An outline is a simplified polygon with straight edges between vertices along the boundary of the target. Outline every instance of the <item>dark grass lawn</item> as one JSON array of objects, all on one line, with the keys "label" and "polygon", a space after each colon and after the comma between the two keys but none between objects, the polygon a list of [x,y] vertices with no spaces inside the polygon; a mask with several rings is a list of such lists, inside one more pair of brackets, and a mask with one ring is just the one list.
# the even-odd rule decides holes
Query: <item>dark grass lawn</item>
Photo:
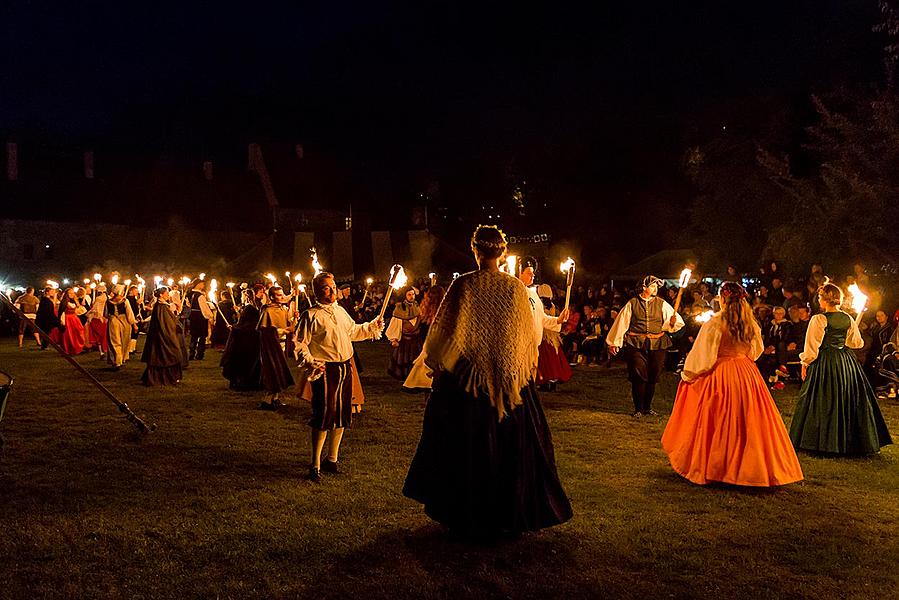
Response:
[{"label": "dark grass lawn", "polygon": [[[576,514],[570,523],[516,540],[476,545],[451,540],[400,492],[419,434],[424,398],[405,394],[385,375],[387,345],[361,345],[367,401],[363,416],[345,438],[341,460],[346,472],[315,486],[302,480],[308,464],[307,405],[294,403],[280,414],[255,410],[259,395],[230,392],[217,369],[218,352],[210,351],[205,362],[192,364],[179,388],[146,390],[137,383],[142,365],[133,363],[119,373],[107,372],[95,353],[78,359],[139,413],[158,425],[158,431],[143,438],[65,362],[50,352],[16,349],[12,340],[0,339],[0,368],[17,377],[2,430],[6,441],[0,460],[0,596],[7,598],[383,597],[864,598],[899,598],[899,450],[890,446],[877,456],[858,459],[830,459],[801,455],[806,482],[771,491],[693,486],[671,473],[659,443],[666,419],[630,419],[628,389],[621,369],[579,369],[571,383],[542,399],[554,434],[558,467]],[[669,374],[657,393],[659,412],[668,414],[677,379]],[[797,390],[791,387],[776,396],[784,416],[789,420]],[[899,404],[882,406],[892,431],[899,434]]]}]

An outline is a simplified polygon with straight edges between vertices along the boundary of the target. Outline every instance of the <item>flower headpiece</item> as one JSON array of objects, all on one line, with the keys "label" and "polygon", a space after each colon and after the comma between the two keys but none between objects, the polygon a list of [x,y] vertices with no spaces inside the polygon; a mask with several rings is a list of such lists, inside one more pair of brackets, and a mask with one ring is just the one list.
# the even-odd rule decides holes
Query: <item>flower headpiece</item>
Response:
[{"label": "flower headpiece", "polygon": [[750,297],[747,291],[741,284],[734,282],[724,282],[721,287],[719,294],[724,301],[730,300],[731,298],[744,299]]}]

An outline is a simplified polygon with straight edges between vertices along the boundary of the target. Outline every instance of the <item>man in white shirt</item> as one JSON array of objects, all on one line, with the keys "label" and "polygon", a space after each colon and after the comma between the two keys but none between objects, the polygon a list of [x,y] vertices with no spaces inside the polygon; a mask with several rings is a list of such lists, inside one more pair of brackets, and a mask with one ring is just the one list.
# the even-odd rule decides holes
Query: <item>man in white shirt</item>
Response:
[{"label": "man in white shirt", "polygon": [[628,369],[628,377],[631,383],[634,408],[633,416],[654,416],[658,414],[651,408],[655,386],[663,370],[667,350],[672,344],[668,334],[684,328],[684,321],[667,302],[658,297],[657,293],[662,281],[651,275],[644,278],[640,294],[626,303],[619,313],[607,337],[610,354],[615,355],[622,349]]},{"label": "man in white shirt", "polygon": [[[302,314],[297,327],[295,350],[301,369],[300,390],[305,389],[304,376],[311,389],[312,417],[310,421],[312,454],[309,479],[316,483],[321,481],[321,472],[338,473],[338,452],[344,430],[352,422],[352,403],[351,362],[353,355],[352,342],[380,338],[384,325],[383,319],[379,317],[367,323],[357,324],[337,302],[338,292],[333,276],[326,271],[315,276],[312,283],[313,292],[318,303]],[[331,432],[327,460],[321,462],[321,454],[329,431]]]}]

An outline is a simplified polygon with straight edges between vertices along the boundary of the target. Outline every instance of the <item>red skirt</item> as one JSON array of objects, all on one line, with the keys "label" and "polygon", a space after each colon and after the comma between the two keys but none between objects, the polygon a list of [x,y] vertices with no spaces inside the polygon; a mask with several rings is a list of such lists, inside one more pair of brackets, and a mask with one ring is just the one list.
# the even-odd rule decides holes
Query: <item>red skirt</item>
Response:
[{"label": "red skirt", "polygon": [[92,319],[88,324],[88,347],[93,348],[99,346],[101,352],[107,352],[108,348],[107,327],[107,323],[98,319]]},{"label": "red skirt", "polygon": [[572,377],[572,371],[564,354],[561,347],[557,349],[547,341],[543,341],[539,347],[538,370],[536,380],[538,385],[551,381],[566,382]]},{"label": "red skirt", "polygon": [[65,327],[60,344],[68,355],[78,355],[84,350],[84,327],[77,315],[71,314],[67,314],[65,318]]}]

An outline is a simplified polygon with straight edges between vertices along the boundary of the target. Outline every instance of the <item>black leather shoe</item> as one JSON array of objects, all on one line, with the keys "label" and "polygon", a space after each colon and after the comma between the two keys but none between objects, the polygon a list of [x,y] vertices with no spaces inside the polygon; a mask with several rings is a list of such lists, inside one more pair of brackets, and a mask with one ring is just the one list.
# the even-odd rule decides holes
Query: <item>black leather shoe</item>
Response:
[{"label": "black leather shoe", "polygon": [[331,474],[336,474],[340,473],[338,462],[325,459],[321,464],[321,471]]},{"label": "black leather shoe", "polygon": [[307,478],[310,482],[315,483],[321,483],[321,478],[320,469],[313,467],[311,467]]}]

